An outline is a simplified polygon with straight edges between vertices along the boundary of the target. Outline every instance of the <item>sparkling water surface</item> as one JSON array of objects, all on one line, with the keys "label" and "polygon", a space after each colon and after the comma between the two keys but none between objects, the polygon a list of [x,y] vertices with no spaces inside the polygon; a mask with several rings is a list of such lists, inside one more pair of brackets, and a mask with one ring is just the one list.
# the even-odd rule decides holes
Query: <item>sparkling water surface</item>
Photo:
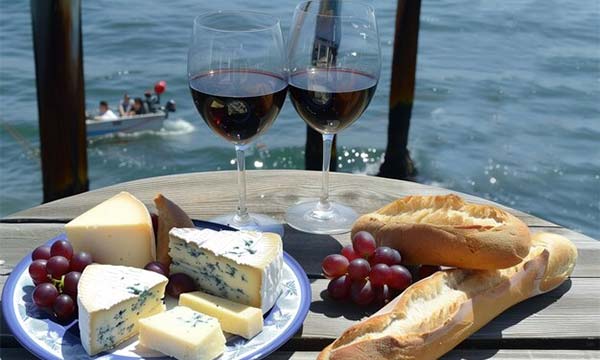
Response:
[{"label": "sparkling water surface", "polygon": [[[530,213],[600,239],[600,2],[593,0],[537,1],[439,1],[423,1],[419,47],[416,92],[409,146],[419,171],[418,181],[481,196]],[[205,126],[195,111],[186,83],[186,54],[193,16],[211,8],[209,3],[188,1],[150,2],[137,0],[127,1],[83,1],[84,64],[87,108],[95,110],[99,100],[107,100],[114,107],[124,91],[138,97],[157,80],[166,80],[169,86],[164,97],[177,100],[178,110],[161,131],[90,140],[88,151],[90,184],[92,189],[147,176],[235,168],[233,149]],[[38,149],[37,112],[29,2],[0,0],[0,217],[39,204],[42,197]],[[384,63],[379,86],[372,102],[362,118],[338,138],[339,171],[376,174],[386,143],[387,117],[395,1],[373,1],[379,23]],[[276,123],[251,151],[247,165],[248,169],[303,168],[304,124],[287,101]],[[280,17],[286,36],[296,0],[264,1],[251,2],[254,10],[268,12]],[[218,4],[225,9],[249,8],[248,1],[234,0]]]}]

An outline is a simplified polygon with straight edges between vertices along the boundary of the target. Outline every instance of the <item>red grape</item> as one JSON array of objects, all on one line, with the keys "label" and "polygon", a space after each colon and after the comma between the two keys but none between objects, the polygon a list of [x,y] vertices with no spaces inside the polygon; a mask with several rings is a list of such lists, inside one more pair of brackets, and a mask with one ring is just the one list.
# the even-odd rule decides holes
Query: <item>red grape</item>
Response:
[{"label": "red grape", "polygon": [[54,312],[58,319],[63,320],[71,319],[75,314],[75,303],[72,297],[66,294],[61,294],[55,298],[54,302],[52,307],[53,307]]},{"label": "red grape", "polygon": [[70,263],[70,270],[73,271],[79,272],[83,272],[84,269],[93,262],[92,255],[86,252],[76,252],[73,256]]},{"label": "red grape", "polygon": [[32,294],[32,298],[36,306],[41,307],[50,307],[53,303],[56,298],[59,294],[59,293],[55,286],[50,283],[41,283],[35,287]]},{"label": "red grape", "polygon": [[352,240],[354,251],[360,256],[366,258],[370,257],[374,252],[376,248],[376,243],[374,237],[369,233],[365,231],[360,231],[354,235]]},{"label": "red grape", "polygon": [[37,260],[42,259],[46,260],[50,258],[51,256],[51,251],[49,246],[40,246],[35,249],[32,253],[32,260]]},{"label": "red grape", "polygon": [[351,297],[354,302],[359,305],[368,305],[373,301],[375,297],[375,293],[373,290],[371,283],[367,280],[357,282],[353,282],[351,286]]},{"label": "red grape", "polygon": [[378,304],[383,305],[387,303],[391,298],[392,293],[388,287],[387,285],[385,285],[381,286],[373,287],[375,295],[375,302]]},{"label": "red grape", "polygon": [[387,285],[394,289],[401,290],[407,288],[411,284],[412,280],[412,276],[408,269],[403,266],[399,265],[394,265],[390,267],[391,273],[388,279]]},{"label": "red grape", "polygon": [[66,240],[59,240],[55,242],[54,242],[51,247],[51,256],[60,256],[64,257],[68,260],[72,259],[73,253],[73,249],[70,243]]},{"label": "red grape", "polygon": [[330,281],[327,288],[329,296],[334,299],[339,300],[347,298],[350,292],[350,288],[352,283],[349,277],[345,275],[343,275]]},{"label": "red grape", "polygon": [[157,261],[154,261],[149,263],[143,268],[146,270],[152,271],[168,277],[169,275],[169,270],[166,266],[161,263]]},{"label": "red grape", "polygon": [[373,286],[382,286],[388,282],[388,278],[390,277],[391,273],[390,267],[387,264],[380,263],[373,266],[370,271],[369,278]]},{"label": "red grape", "polygon": [[348,274],[352,281],[359,281],[364,279],[368,276],[371,269],[369,264],[367,260],[359,258],[350,262],[348,269]]},{"label": "red grape", "polygon": [[385,264],[389,266],[397,264],[396,260],[397,260],[394,252],[395,250],[389,247],[383,246],[385,247],[379,247],[375,249],[375,251],[370,259],[370,262],[372,265],[377,264]]},{"label": "red grape", "polygon": [[398,250],[394,249],[392,249],[392,251],[394,255],[394,263],[391,265],[401,265],[402,258],[400,252]]},{"label": "red grape", "polygon": [[63,283],[63,293],[64,293],[71,296],[71,297],[76,298],[77,296],[77,289],[79,278],[80,280],[81,273],[76,271],[71,271],[64,276]]},{"label": "red grape", "polygon": [[178,273],[170,275],[168,283],[166,287],[166,291],[171,297],[179,298],[180,294],[183,293],[194,291],[196,290],[196,286],[194,280],[189,276],[185,274],[181,273]]},{"label": "red grape", "polygon": [[46,268],[48,273],[55,279],[59,279],[65,274],[69,271],[70,265],[68,259],[62,256],[52,256],[47,262]]},{"label": "red grape", "polygon": [[352,245],[345,245],[341,251],[341,255],[342,255],[348,259],[348,261],[351,261],[357,258],[359,258],[360,257],[356,254]]},{"label": "red grape", "polygon": [[28,269],[30,275],[33,280],[40,283],[48,281],[47,264],[47,260],[41,259],[33,261],[30,265]]},{"label": "red grape", "polygon": [[421,265],[418,271],[418,280],[428,277],[436,272],[441,270],[442,269],[438,266],[428,265]]},{"label": "red grape", "polygon": [[327,277],[331,278],[335,278],[340,276],[346,274],[349,264],[348,259],[342,255],[337,254],[333,254],[325,257],[322,263],[322,268],[323,272]]},{"label": "red grape", "polygon": [[155,237],[155,239],[158,235],[158,216],[157,214],[152,212],[153,213],[150,213],[152,224],[153,230]]}]

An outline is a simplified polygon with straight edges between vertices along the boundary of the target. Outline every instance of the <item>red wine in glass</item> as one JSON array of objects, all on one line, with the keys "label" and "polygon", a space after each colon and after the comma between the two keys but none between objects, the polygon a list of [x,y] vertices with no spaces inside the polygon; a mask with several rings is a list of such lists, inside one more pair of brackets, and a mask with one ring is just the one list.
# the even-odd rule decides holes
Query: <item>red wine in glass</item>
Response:
[{"label": "red wine in glass", "polygon": [[267,130],[276,118],[284,102],[288,85],[286,80],[276,74],[255,70],[217,70],[195,75],[190,78],[189,84],[194,104],[204,120],[213,131],[228,141],[237,144],[245,144],[251,141],[259,134]]},{"label": "red wine in glass", "polygon": [[312,128],[322,133],[336,133],[349,126],[358,119],[369,105],[377,85],[377,79],[371,75],[354,70],[341,68],[329,69],[314,68],[292,74],[289,80],[289,88],[291,101],[297,112]]}]

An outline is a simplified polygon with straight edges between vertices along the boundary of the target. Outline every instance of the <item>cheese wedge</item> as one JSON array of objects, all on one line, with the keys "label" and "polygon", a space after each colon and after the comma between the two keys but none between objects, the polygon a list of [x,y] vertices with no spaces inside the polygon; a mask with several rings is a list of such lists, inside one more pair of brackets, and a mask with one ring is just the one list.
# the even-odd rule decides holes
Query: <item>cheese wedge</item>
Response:
[{"label": "cheese wedge", "polygon": [[140,333],[139,340],[141,345],[151,349],[156,350],[180,360],[212,360],[224,352],[226,340],[217,319],[197,312],[182,306],[178,306],[168,311],[140,320]]},{"label": "cheese wedge", "polygon": [[112,348],[138,333],[138,319],[165,311],[165,306],[163,302],[164,292],[168,279],[162,275],[146,270],[122,266],[91,264],[86,267],[81,276],[78,285],[78,294],[77,298],[80,335],[83,347],[90,356]]},{"label": "cheese wedge", "polygon": [[201,313],[217,318],[223,331],[250,339],[263,330],[263,318],[261,309],[237,303],[205,293],[197,291],[197,292],[184,293],[180,295],[179,301],[179,305],[188,307]]},{"label": "cheese wedge", "polygon": [[142,268],[148,263],[155,260],[155,241],[150,214],[144,204],[132,195],[126,192],[121,192],[84,213],[65,225],[67,236],[75,251],[84,251],[91,254],[95,262],[107,264],[132,266]]},{"label": "cheese wedge", "polygon": [[193,228],[173,228],[170,232],[170,255],[172,259],[170,269],[171,273],[182,272],[192,277],[200,288],[206,292],[239,303],[260,308],[264,314],[273,306],[280,293],[279,285],[283,263],[283,254],[281,238],[277,234],[269,233],[238,231],[216,231],[208,229],[201,230]]}]

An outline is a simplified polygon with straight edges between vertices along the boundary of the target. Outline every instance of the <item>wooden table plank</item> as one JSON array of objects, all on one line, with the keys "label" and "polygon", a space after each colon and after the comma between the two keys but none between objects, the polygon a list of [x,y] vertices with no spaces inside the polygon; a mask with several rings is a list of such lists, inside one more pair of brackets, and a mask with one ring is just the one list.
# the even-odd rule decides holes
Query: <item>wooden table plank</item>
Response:
[{"label": "wooden table plank", "polygon": [[[593,351],[565,350],[554,351],[550,350],[459,350],[455,350],[440,358],[444,360],[473,359],[487,359],[492,357],[498,360],[521,360],[538,358],[541,359],[579,360],[590,359],[600,359],[600,353]],[[319,352],[289,352],[279,351],[270,356],[268,360],[314,360]]]},{"label": "wooden table plank", "polygon": [[[119,191],[129,191],[149,206],[153,206],[152,199],[159,192],[172,199],[194,218],[207,219],[233,211],[237,205],[237,179],[234,171],[220,171],[173,175],[137,180],[103,188],[41,205],[37,207],[12,214],[4,219],[36,219],[68,221]],[[310,198],[317,198],[320,191],[321,181],[321,172],[293,170],[257,170],[247,172],[248,194],[247,206],[251,211],[265,213],[282,220],[286,209],[293,203]],[[341,173],[331,173],[330,178],[331,197],[349,204],[360,213],[371,212],[397,198],[408,195],[419,195],[457,193],[476,203],[494,203],[480,198],[446,189],[405,181]],[[522,212],[499,205],[524,220],[530,226],[559,226],[552,223]]]},{"label": "wooden table plank", "polygon": [[[441,358],[442,360],[483,359],[493,358],[499,360],[527,360],[536,358],[541,359],[574,360],[600,359],[599,351],[564,350],[468,350],[456,349]],[[310,352],[298,351],[294,352],[288,351],[277,351],[268,357],[269,360],[314,360],[317,356],[319,352]],[[37,358],[23,348],[0,348],[0,359],[5,360],[32,360]]]},{"label": "wooden table plank", "polygon": [[[63,232],[63,224],[6,224],[0,223],[0,267],[0,287],[2,287],[10,271],[25,254],[49,239]],[[328,254],[339,252],[342,246],[350,243],[349,234],[331,236],[321,235],[308,235],[286,226],[284,240],[284,249],[291,255],[296,258],[310,277],[314,278],[321,276],[320,261]],[[579,259],[572,277],[595,277],[600,276],[600,242],[578,233],[563,228],[545,227],[533,228],[534,231],[546,231],[560,234],[568,237],[575,243],[579,251]]]},{"label": "wooden table plank", "polygon": [[[566,282],[560,287],[551,292],[525,301],[509,309],[472,336],[469,340],[480,341],[485,340],[487,345],[492,341],[519,339],[541,339],[600,338],[600,282],[600,278],[574,278]],[[345,303],[335,302],[326,297],[325,291],[328,281],[319,279],[311,282],[312,294],[311,310],[304,323],[302,334],[302,338],[334,338],[340,335],[345,329],[376,311],[376,308],[361,308],[351,303]]]}]

